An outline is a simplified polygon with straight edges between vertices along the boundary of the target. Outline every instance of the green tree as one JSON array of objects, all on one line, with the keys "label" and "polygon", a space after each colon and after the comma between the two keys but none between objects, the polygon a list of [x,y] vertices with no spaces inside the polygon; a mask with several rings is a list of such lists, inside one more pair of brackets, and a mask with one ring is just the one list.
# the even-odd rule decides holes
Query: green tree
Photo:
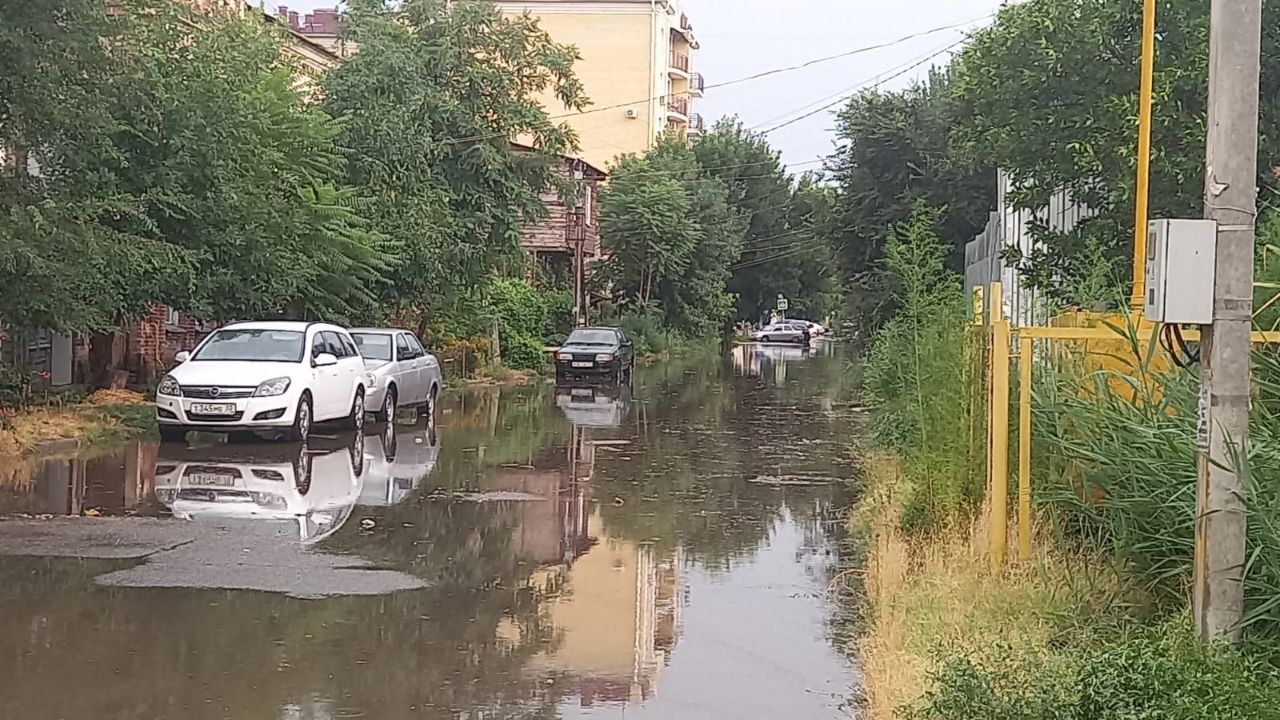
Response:
[{"label": "green tree", "polygon": [[730,202],[727,185],[705,174],[683,136],[667,135],[646,155],[625,157],[619,162],[601,199],[601,238],[612,255],[605,272],[624,304],[643,312],[655,311],[665,326],[690,336],[704,337],[715,333],[733,311],[734,297],[726,290],[732,264],[739,257],[746,222]]},{"label": "green tree", "polygon": [[851,315],[866,325],[878,326],[897,308],[892,274],[883,272],[885,230],[908,221],[918,200],[942,211],[937,230],[946,250],[947,267],[963,270],[963,246],[982,229],[995,198],[994,172],[989,162],[971,161],[953,151],[950,134],[959,110],[951,98],[949,74],[932,71],[927,81],[902,91],[888,92],[871,91],[857,96],[839,113],[837,129],[841,147],[828,163],[839,192],[831,233],[845,281]]},{"label": "green tree", "polygon": [[[368,194],[362,208],[378,231],[395,243],[402,257],[385,300],[390,309],[412,305],[424,309],[463,301],[503,259],[518,257],[520,228],[546,211],[539,194],[556,186],[554,168],[577,143],[570,128],[554,122],[538,98],[549,93],[570,108],[581,109],[587,102],[571,69],[578,56],[574,48],[555,43],[530,17],[504,18],[488,3],[418,0],[390,3],[379,0],[353,0],[348,6],[345,27],[361,51],[325,78],[325,107],[344,123],[339,143],[348,151],[348,181]],[[524,137],[531,147],[520,151],[510,141]]]},{"label": "green tree", "polygon": [[[1098,214],[1070,233],[1058,234],[1037,227],[1041,248],[1024,260],[1024,268],[1036,283],[1068,302],[1078,277],[1091,269],[1080,261],[1090,243],[1100,246],[1125,275],[1132,245],[1141,12],[1140,0],[1033,0],[1004,7],[993,26],[979,32],[953,64],[957,149],[970,157],[979,157],[1006,170],[1017,187],[1009,198],[1017,207],[1036,210],[1047,207],[1049,193],[1064,187]],[[1203,184],[1204,128],[1207,102],[1208,4],[1192,0],[1162,2],[1157,17],[1157,53],[1155,62],[1150,207],[1151,217],[1199,216]],[[1259,171],[1264,200],[1273,195],[1277,182],[1271,171],[1280,158],[1280,8],[1272,3],[1264,7]]]}]

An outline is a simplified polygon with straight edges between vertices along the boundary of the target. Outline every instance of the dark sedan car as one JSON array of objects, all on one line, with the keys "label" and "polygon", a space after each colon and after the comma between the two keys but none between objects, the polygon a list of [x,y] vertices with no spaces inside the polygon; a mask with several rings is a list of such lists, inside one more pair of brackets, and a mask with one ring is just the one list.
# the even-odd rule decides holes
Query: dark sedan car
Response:
[{"label": "dark sedan car", "polygon": [[616,379],[629,376],[633,369],[635,360],[634,345],[620,328],[608,327],[589,327],[575,329],[557,352],[555,364],[557,376],[561,378],[584,375],[605,375]]}]

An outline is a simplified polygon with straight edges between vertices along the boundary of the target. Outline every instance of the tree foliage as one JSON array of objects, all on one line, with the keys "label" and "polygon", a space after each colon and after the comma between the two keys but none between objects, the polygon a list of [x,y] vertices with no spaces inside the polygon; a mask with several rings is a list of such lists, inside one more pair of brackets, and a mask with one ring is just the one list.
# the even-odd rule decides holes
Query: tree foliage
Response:
[{"label": "tree foliage", "polygon": [[910,219],[917,201],[939,209],[938,232],[946,251],[947,266],[963,270],[963,247],[982,229],[994,200],[994,171],[983,155],[972,161],[954,152],[950,133],[961,111],[950,96],[951,77],[945,72],[931,72],[926,82],[895,92],[872,91],[855,96],[838,115],[837,132],[841,146],[828,162],[839,193],[831,231],[835,252],[847,284],[846,290],[852,316],[871,326],[879,325],[897,308],[892,275],[883,271],[885,231]]},{"label": "tree foliage", "polygon": [[714,333],[733,311],[733,298],[727,290],[731,264],[738,258],[746,222],[730,204],[726,184],[702,173],[696,158],[681,136],[667,135],[647,155],[625,157],[619,162],[601,199],[601,238],[611,257],[604,271],[624,305],[645,312],[655,307],[669,327],[695,336]]},{"label": "tree foliage", "polygon": [[[1101,246],[1112,259],[1127,258],[1132,247],[1141,16],[1141,0],[1033,0],[1004,7],[993,26],[979,32],[953,64],[953,107],[959,108],[954,135],[957,149],[968,157],[979,157],[1006,170],[1017,187],[1010,199],[1016,207],[1037,210],[1047,207],[1050,192],[1064,187],[1098,214],[1069,233],[1049,233],[1043,226],[1035,228],[1042,247],[1024,260],[1023,268],[1036,283],[1069,302],[1075,276],[1089,270],[1075,261],[1091,242]],[[1157,15],[1157,53],[1155,62],[1150,204],[1151,217],[1187,217],[1200,215],[1207,101],[1208,4],[1191,0],[1162,2]],[[1260,169],[1265,201],[1277,184],[1271,169],[1280,159],[1280,7],[1264,7]]]},{"label": "tree foliage", "polygon": [[830,310],[833,282],[831,259],[824,226],[827,194],[814,191],[820,186],[810,180],[799,190],[782,165],[780,157],[763,136],[748,130],[735,118],[722,119],[694,145],[694,152],[706,176],[720,180],[727,186],[729,203],[746,219],[747,227],[740,255],[727,287],[737,297],[736,314],[741,319],[760,320],[774,308],[777,294],[788,297],[794,314],[822,319]]},{"label": "tree foliage", "polygon": [[[356,0],[349,3],[346,27],[360,52],[325,78],[325,107],[344,122],[339,142],[349,152],[347,182],[362,188],[368,198],[362,207],[376,229],[397,244],[403,256],[385,298],[391,306],[414,304],[431,307],[463,296],[505,259],[517,256],[520,227],[546,211],[538,195],[554,185],[553,165],[576,146],[576,137],[566,125],[554,123],[537,97],[550,91],[569,108],[582,109],[586,100],[572,70],[577,50],[554,42],[530,17],[504,18],[487,3],[420,0],[390,3],[379,0]],[[531,149],[517,152],[510,140],[518,136],[527,138]]]}]

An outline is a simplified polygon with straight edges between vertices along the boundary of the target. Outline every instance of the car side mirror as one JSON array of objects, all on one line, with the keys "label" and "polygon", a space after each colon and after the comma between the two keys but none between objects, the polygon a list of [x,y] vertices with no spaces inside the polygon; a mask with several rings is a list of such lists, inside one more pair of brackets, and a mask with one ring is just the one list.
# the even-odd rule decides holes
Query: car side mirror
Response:
[{"label": "car side mirror", "polygon": [[326,367],[336,365],[338,360],[335,356],[329,353],[321,353],[313,359],[313,366],[318,367]]},{"label": "car side mirror", "polygon": [[183,351],[177,353],[174,358],[175,362],[180,363],[184,363],[190,360],[191,356],[191,352]]}]

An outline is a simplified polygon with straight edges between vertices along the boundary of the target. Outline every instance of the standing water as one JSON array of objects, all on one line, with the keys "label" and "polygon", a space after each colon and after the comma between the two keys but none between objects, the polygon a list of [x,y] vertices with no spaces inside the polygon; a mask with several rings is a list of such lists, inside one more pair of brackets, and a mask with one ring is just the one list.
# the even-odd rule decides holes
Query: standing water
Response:
[{"label": "standing water", "polygon": [[855,418],[846,398],[845,362],[827,345],[814,350],[742,346],[729,359],[665,363],[638,373],[631,389],[597,385],[473,390],[443,405],[435,425],[370,426],[365,436],[335,436],[310,447],[207,442],[186,449],[135,443],[94,457],[45,461],[0,480],[0,717],[39,720],[425,718],[847,718],[856,675],[835,638],[838,613],[828,587],[836,579]]}]

